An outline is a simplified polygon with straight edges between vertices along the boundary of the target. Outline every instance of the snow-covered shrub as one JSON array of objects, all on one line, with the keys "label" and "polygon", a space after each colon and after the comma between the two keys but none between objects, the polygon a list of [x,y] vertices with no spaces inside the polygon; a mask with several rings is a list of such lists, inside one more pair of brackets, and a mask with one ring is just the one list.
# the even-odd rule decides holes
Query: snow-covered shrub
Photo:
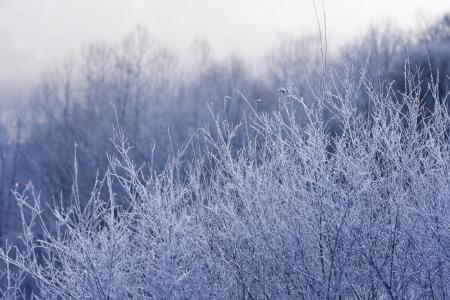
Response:
[{"label": "snow-covered shrub", "polygon": [[[7,248],[2,254],[7,276],[31,277],[37,287],[33,292],[41,298],[51,299],[198,298],[300,298],[311,299],[352,298],[359,299],[448,298],[450,286],[450,151],[448,139],[450,120],[446,105],[446,95],[439,95],[437,85],[431,81],[427,89],[436,101],[432,111],[425,111],[420,79],[409,72],[404,72],[405,90],[400,94],[388,84],[374,86],[365,77],[355,80],[350,76],[334,77],[324,84],[313,105],[308,105],[294,89],[280,90],[279,109],[270,115],[255,111],[238,125],[215,117],[215,127],[198,130],[190,141],[196,158],[189,162],[183,161],[183,152],[173,157],[161,174],[154,171],[151,163],[139,167],[133,160],[133,150],[120,129],[116,130],[112,140],[117,151],[109,156],[109,169],[93,190],[87,205],[82,207],[76,181],[78,176],[76,168],[72,204],[69,208],[54,206],[52,222],[40,218],[42,209],[39,196],[30,185],[15,194],[22,212],[23,228],[22,243],[16,248]],[[357,109],[358,96],[363,90],[369,97],[369,111]],[[10,298],[21,288],[9,279],[3,297]],[[233,148],[233,137],[243,133],[248,139],[242,148]]]}]

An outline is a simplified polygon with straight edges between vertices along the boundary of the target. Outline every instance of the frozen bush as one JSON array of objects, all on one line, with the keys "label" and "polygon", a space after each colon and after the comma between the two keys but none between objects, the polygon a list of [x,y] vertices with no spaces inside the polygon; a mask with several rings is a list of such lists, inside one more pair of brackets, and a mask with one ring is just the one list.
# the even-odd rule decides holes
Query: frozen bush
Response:
[{"label": "frozen bush", "polygon": [[[120,129],[115,130],[112,140],[116,150],[108,157],[109,167],[103,179],[98,181],[86,206],[79,199],[76,167],[72,203],[68,208],[56,206],[52,209],[54,218],[50,221],[42,219],[40,199],[31,185],[15,193],[22,215],[23,228],[22,243],[15,248],[6,248],[2,253],[6,276],[17,280],[9,280],[2,297],[10,298],[20,291],[20,283],[26,274],[35,282],[35,297],[51,299],[198,298],[288,298],[321,299],[352,298],[359,299],[448,298],[450,286],[450,235],[449,116],[446,105],[446,95],[439,95],[437,85],[431,81],[427,89],[436,101],[432,111],[425,111],[420,78],[409,72],[404,72],[405,90],[400,94],[387,84],[375,87],[364,77],[354,81],[350,75],[331,79],[317,95],[316,101],[306,101],[293,89],[280,90],[279,109],[269,115],[255,111],[239,125],[215,118],[215,127],[197,130],[190,143],[196,158],[188,163],[183,161],[183,151],[173,157],[162,172],[153,171],[151,163],[139,167],[133,160],[133,150]],[[369,97],[369,111],[357,109],[358,96],[363,90]],[[233,138],[242,133],[248,138],[242,148],[233,148]],[[323,115],[331,115],[335,129]]]}]

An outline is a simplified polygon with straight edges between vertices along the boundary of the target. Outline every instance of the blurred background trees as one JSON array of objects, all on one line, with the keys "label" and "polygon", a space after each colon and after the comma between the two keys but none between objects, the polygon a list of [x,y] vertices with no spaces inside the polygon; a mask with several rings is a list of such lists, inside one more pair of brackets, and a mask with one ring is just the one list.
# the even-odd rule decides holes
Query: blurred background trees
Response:
[{"label": "blurred background trees", "polygon": [[[231,123],[237,123],[252,109],[269,112],[278,107],[280,88],[294,88],[309,103],[315,103],[315,91],[322,75],[318,37],[280,35],[277,43],[258,66],[252,66],[235,54],[218,60],[207,40],[199,39],[193,42],[188,59],[182,59],[159,41],[148,29],[139,26],[118,44],[95,43],[87,46],[60,65],[46,73],[26,104],[15,114],[16,120],[3,120],[0,126],[0,234],[3,240],[7,237],[14,237],[14,206],[10,191],[16,182],[26,183],[30,179],[41,191],[43,199],[60,198],[68,199],[72,191],[74,145],[77,144],[79,171],[79,188],[86,200],[96,178],[96,169],[101,173],[107,169],[106,153],[112,146],[110,139],[113,124],[118,123],[123,127],[129,140],[135,147],[135,160],[138,165],[144,161],[153,161],[156,168],[160,170],[164,167],[168,155],[179,150],[197,129],[212,121],[207,105],[213,105],[215,114],[222,118],[226,116]],[[407,58],[411,68],[421,68],[425,77],[433,74],[435,80],[440,82],[440,93],[445,94],[448,90],[450,67],[450,16],[446,15],[416,32],[404,32],[393,24],[373,28],[363,36],[329,57],[329,64],[337,73],[354,72],[355,79],[362,69],[378,89],[392,82],[395,90],[400,91],[404,83],[404,65]],[[368,95],[363,92],[359,96],[360,108],[367,109]],[[344,65],[354,65],[353,70],[345,70]],[[423,85],[422,92],[427,93],[428,87]],[[247,104],[238,91],[247,97]]]}]

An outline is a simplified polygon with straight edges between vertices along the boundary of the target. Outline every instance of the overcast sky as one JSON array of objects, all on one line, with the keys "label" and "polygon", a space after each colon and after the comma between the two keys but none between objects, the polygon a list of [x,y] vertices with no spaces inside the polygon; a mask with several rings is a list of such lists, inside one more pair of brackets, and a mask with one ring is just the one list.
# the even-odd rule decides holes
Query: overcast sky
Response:
[{"label": "overcast sky", "polygon": [[[315,31],[317,27],[312,0],[61,0],[0,0],[0,94],[14,90],[19,86],[25,86],[35,81],[43,70],[57,64],[68,55],[79,50],[83,45],[100,40],[111,42],[118,41],[138,23],[146,26],[166,44],[183,53],[195,37],[205,37],[209,39],[216,54],[222,56],[230,52],[235,52],[248,59],[255,60],[259,58],[275,43],[277,33],[291,32],[295,34]],[[409,28],[413,27],[414,19],[441,14],[450,10],[450,0],[325,0],[328,30],[330,43],[335,46],[361,33],[371,24],[392,19],[401,26]]]}]

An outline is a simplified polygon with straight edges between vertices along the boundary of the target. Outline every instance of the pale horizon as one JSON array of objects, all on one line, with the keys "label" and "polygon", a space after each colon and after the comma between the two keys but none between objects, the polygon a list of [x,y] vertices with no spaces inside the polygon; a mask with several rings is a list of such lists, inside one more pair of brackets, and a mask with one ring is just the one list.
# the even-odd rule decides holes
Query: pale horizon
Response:
[{"label": "pale horizon", "polygon": [[[110,43],[117,43],[138,24],[143,25],[162,42],[177,53],[183,54],[195,38],[205,38],[210,41],[213,52],[219,58],[233,52],[251,62],[257,62],[275,44],[277,35],[285,33],[296,35],[316,34],[318,29],[313,3],[309,0],[297,1],[290,0],[272,1],[214,1],[198,0],[189,2],[178,0],[163,1],[125,0],[108,1],[104,0],[86,1],[64,0],[21,0],[9,1],[1,0],[0,5],[0,42],[3,46],[0,62],[0,93],[9,97],[16,95],[19,88],[24,93],[23,86],[32,85],[37,81],[44,70],[54,67],[70,55],[77,52],[85,45],[99,41]],[[347,1],[325,1],[326,19],[330,48],[335,49],[366,31],[370,25],[382,23],[390,20],[402,28],[409,29],[417,27],[418,20],[438,16],[450,10],[450,1],[435,0],[431,6],[423,1],[365,1],[349,0]],[[317,8],[321,11],[322,1],[316,1]]]}]

